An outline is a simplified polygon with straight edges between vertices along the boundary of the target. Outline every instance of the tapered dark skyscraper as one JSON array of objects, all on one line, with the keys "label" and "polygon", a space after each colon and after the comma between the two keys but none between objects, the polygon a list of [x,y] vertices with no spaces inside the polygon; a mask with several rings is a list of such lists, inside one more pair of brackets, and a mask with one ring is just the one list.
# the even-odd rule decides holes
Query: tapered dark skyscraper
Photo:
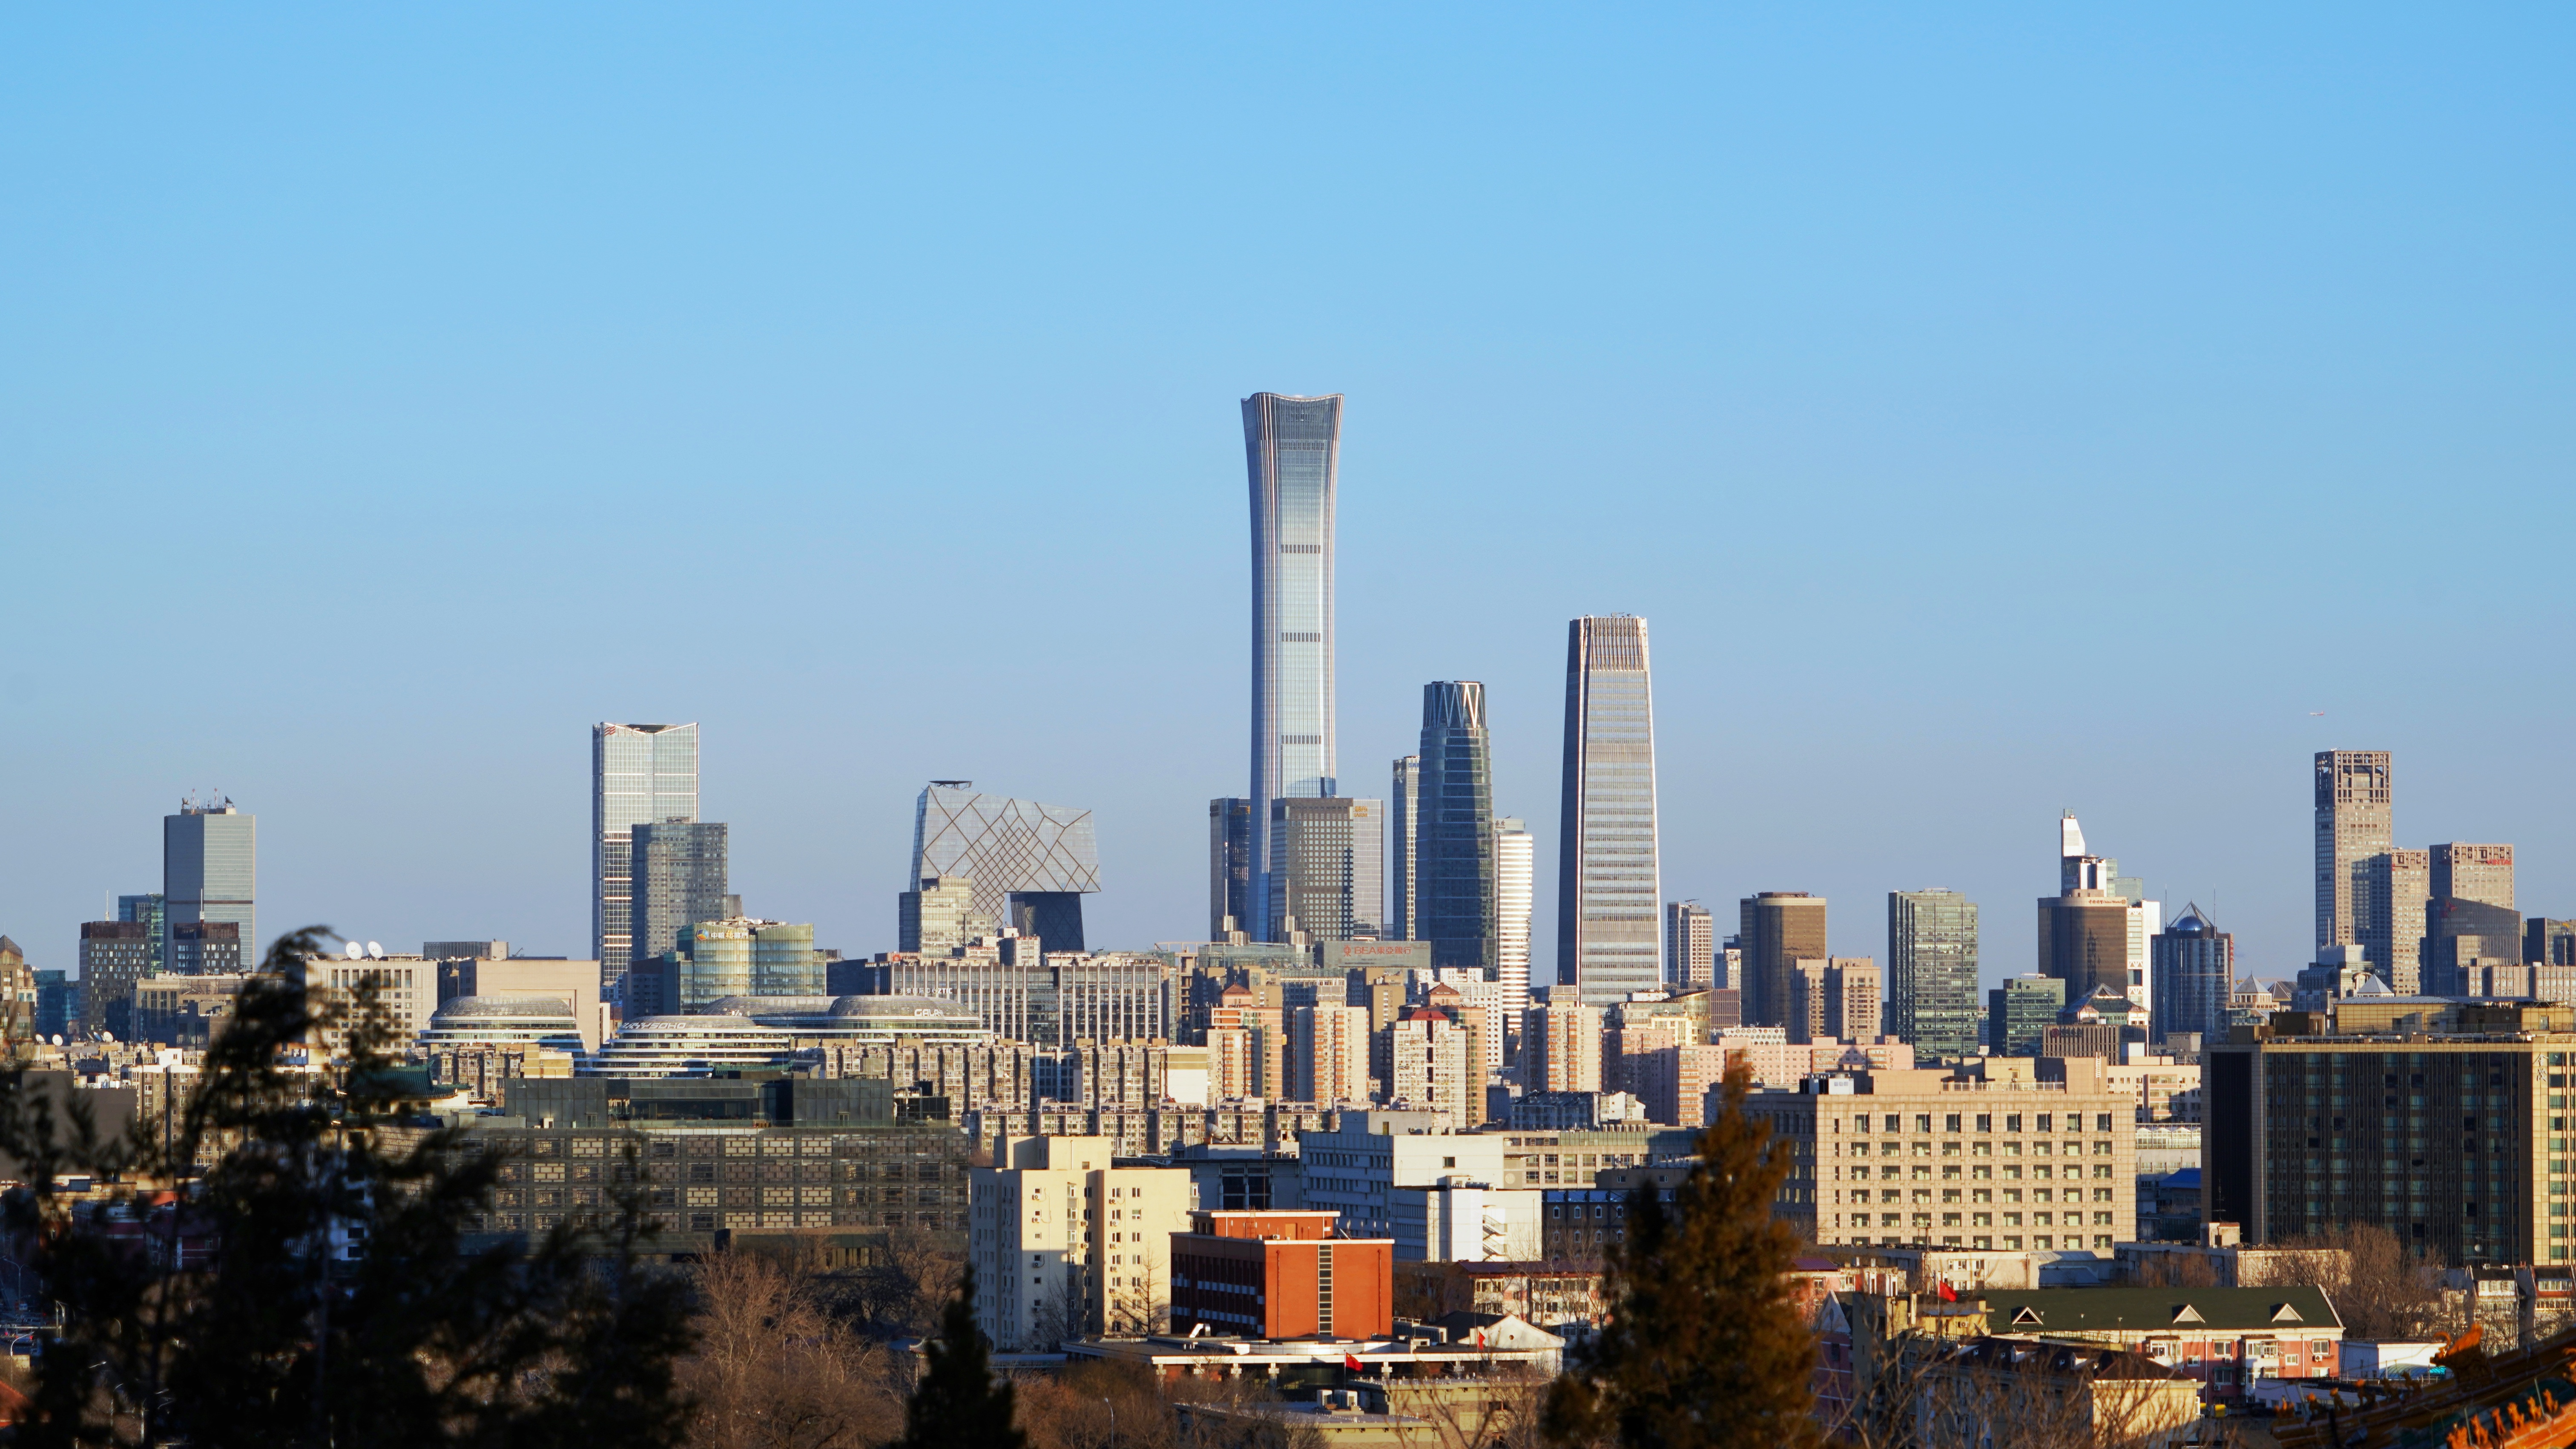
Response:
[{"label": "tapered dark skyscraper", "polygon": [[1260,393],[1242,400],[1251,517],[1252,641],[1250,820],[1253,871],[1247,903],[1254,917],[1246,925],[1255,940],[1278,935],[1270,918],[1273,799],[1337,795],[1334,680],[1334,522],[1342,396],[1307,397]]},{"label": "tapered dark skyscraper", "polygon": [[1417,791],[1415,910],[1418,916],[1412,938],[1430,941],[1435,966],[1497,967],[1497,882],[1488,739],[1481,683],[1472,681],[1435,682],[1425,686]]},{"label": "tapered dark skyscraper", "polygon": [[1569,627],[1560,828],[1557,981],[1573,985],[1584,1005],[1608,1006],[1660,985],[1660,895],[1652,709],[1646,620],[1627,615],[1574,618]]}]

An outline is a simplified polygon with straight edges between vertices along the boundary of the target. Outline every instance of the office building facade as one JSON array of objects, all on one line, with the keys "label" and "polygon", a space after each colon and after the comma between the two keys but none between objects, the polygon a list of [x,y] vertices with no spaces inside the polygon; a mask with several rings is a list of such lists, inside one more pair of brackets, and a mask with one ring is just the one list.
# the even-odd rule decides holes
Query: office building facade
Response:
[{"label": "office building facade", "polygon": [[623,979],[636,954],[633,938],[633,826],[650,823],[696,821],[699,809],[699,732],[697,724],[602,724],[593,728],[593,955],[601,964],[603,994],[613,1002],[623,1002]]},{"label": "office building facade", "polygon": [[122,1041],[131,1039],[133,994],[137,983],[156,973],[162,945],[149,936],[150,924],[140,921],[102,921],[82,923],[78,986],[82,997],[81,1018],[86,1031],[106,1031]]},{"label": "office building facade", "polygon": [[1383,881],[1385,805],[1376,799],[1337,797],[1283,797],[1273,801],[1270,921],[1275,942],[1291,940],[1291,932],[1304,941],[1342,941],[1379,935],[1384,911]]},{"label": "office building facade", "polygon": [[907,953],[943,954],[999,932],[999,923],[975,911],[973,882],[959,877],[935,877],[921,880],[915,890],[898,894],[898,950]]},{"label": "office building facade", "polygon": [[1252,576],[1251,806],[1255,873],[1250,902],[1257,916],[1247,926],[1255,940],[1274,939],[1267,916],[1273,799],[1336,795],[1334,545],[1341,396],[1292,396],[1264,392],[1242,400],[1251,518]]},{"label": "office building facade", "polygon": [[2240,1222],[2248,1243],[2274,1244],[2363,1222],[2386,1229],[2415,1255],[2450,1264],[2569,1263],[2571,1243],[2564,1131],[2550,1116],[2576,1045],[2564,1014],[2500,1006],[2464,1011],[2486,1019],[2486,1029],[2454,1036],[2269,1038],[2205,1045],[2202,1177],[2208,1219]]},{"label": "office building facade", "polygon": [[2514,848],[2508,844],[2468,844],[2449,843],[2434,845],[2428,852],[2430,898],[2467,900],[2510,909],[2515,906]]},{"label": "office building facade", "polygon": [[236,925],[243,956],[256,962],[259,950],[256,922],[256,817],[238,811],[229,800],[205,803],[188,800],[177,814],[165,817],[163,929],[158,954],[165,964],[175,959],[170,929],[181,922],[228,922]]},{"label": "office building facade", "polygon": [[239,923],[228,921],[188,921],[170,925],[168,972],[177,976],[234,973],[245,969],[245,948]]},{"label": "office building facade", "polygon": [[1827,899],[1804,892],[1763,892],[1740,902],[1739,915],[1742,962],[1742,1012],[1746,1026],[1787,1026],[1792,976],[1797,960],[1827,958]]},{"label": "office building facade", "polygon": [[2387,751],[2320,751],[2314,757],[2314,854],[2315,944],[2319,949],[2362,942],[2369,858],[2394,850],[2392,756]]},{"label": "office building facade", "polygon": [[2232,935],[2220,930],[2195,902],[2154,937],[2156,994],[2150,1025],[2150,1043],[2160,1045],[2175,1032],[2200,1032],[2204,1045],[2227,1039],[2230,1024],[2229,1011],[2235,978]]},{"label": "office building facade", "polygon": [[1391,772],[1391,789],[1387,804],[1390,857],[1387,894],[1388,940],[1415,940],[1417,860],[1417,825],[1419,814],[1419,756],[1409,755],[1394,760]]},{"label": "office building facade", "polygon": [[1560,825],[1557,980],[1572,987],[1590,1005],[1607,1006],[1660,985],[1660,890],[1652,706],[1647,623],[1634,615],[1578,617],[1569,623]]},{"label": "office building facade", "polygon": [[2033,974],[2009,979],[1988,993],[1987,1038],[1991,1052],[1996,1056],[2031,1057],[2038,1054],[2044,1030],[2054,1025],[2067,1003],[2067,983],[2053,975]]},{"label": "office building facade", "polygon": [[1253,867],[1255,838],[1251,817],[1252,801],[1238,797],[1225,797],[1210,801],[1209,867],[1210,875],[1208,940],[1226,942],[1232,932],[1249,934],[1254,928],[1251,893],[1256,872]]},{"label": "office building facade", "polygon": [[166,921],[166,898],[161,893],[118,895],[114,921],[144,924],[148,927],[147,937],[153,944],[153,972],[157,974],[167,970],[168,931]]},{"label": "office building facade", "polygon": [[1714,915],[1696,900],[1665,903],[1665,931],[1664,978],[1667,985],[1677,989],[1695,989],[1713,986],[1716,969]]},{"label": "office building facade", "polygon": [[1888,906],[1887,1030],[1913,1047],[1920,1058],[1961,1059],[1978,1054],[1979,923],[1977,905],[1956,891],[1941,889],[1889,893]]},{"label": "office building facade", "polygon": [[1321,1005],[1292,1007],[1287,1014],[1289,1095],[1296,1101],[1321,1105],[1366,1103],[1370,1098],[1370,1026],[1368,1009],[1354,1006]]},{"label": "office building facade", "polygon": [[1822,1041],[1873,1043],[1881,1036],[1883,1002],[1879,972],[1876,963],[1865,957],[1798,960],[1792,968],[1789,1040],[1796,1045]]},{"label": "office building facade", "polygon": [[1099,867],[1092,811],[974,791],[971,781],[933,781],[918,796],[910,879],[962,878],[972,882],[975,913],[1047,940],[1054,950],[1084,951],[1082,896],[1099,891]]},{"label": "office building facade", "polygon": [[2431,851],[2394,849],[2368,857],[2363,863],[2363,924],[2358,938],[2371,969],[2395,994],[2412,995],[2422,989],[2424,939],[2427,933],[2427,908],[2432,895]]},{"label": "office building facade", "polygon": [[1514,1021],[1530,1002],[1535,878],[1535,838],[1519,817],[1500,817],[1495,820],[1494,841],[1496,916],[1495,976],[1500,986],[1498,1002]]},{"label": "office building facade", "polygon": [[1417,857],[1421,868],[1415,902],[1421,921],[1412,938],[1430,942],[1434,965],[1492,968],[1498,965],[1498,896],[1495,863],[1489,744],[1483,686],[1473,680],[1425,685],[1418,793]]},{"label": "office building facade", "polygon": [[637,959],[646,959],[677,949],[681,931],[694,922],[720,920],[739,913],[728,904],[729,831],[723,822],[670,821],[632,826],[629,856],[631,867],[631,944]]}]

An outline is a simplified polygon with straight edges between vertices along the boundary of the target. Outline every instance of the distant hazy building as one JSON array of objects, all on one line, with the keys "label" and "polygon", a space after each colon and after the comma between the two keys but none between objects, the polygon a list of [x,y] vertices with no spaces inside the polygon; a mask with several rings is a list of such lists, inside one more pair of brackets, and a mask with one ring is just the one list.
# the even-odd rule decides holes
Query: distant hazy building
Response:
[{"label": "distant hazy building", "polygon": [[2368,857],[2362,864],[2361,906],[2363,917],[2358,940],[2372,969],[2397,995],[2415,995],[2422,986],[2422,951],[2427,929],[2426,911],[2432,895],[2431,852],[2418,849],[2393,849]]},{"label": "distant hazy building", "polygon": [[2038,970],[2067,982],[2067,999],[2080,1002],[2105,987],[2127,998],[2144,1013],[2153,1000],[2151,938],[2161,919],[2159,903],[2145,899],[2142,881],[2119,875],[2117,860],[2088,853],[2078,820],[2071,812],[2061,817],[2060,892],[2038,900]]},{"label": "distant hazy building", "polygon": [[236,924],[244,955],[255,960],[258,954],[256,920],[256,817],[238,812],[229,800],[201,803],[191,799],[164,821],[164,925],[159,955],[164,964],[175,959],[169,928],[181,923],[212,921]]},{"label": "distant hazy building", "polygon": [[2227,1040],[2230,1002],[2235,980],[2232,935],[2221,931],[2196,904],[2189,904],[2180,918],[2169,924],[2154,938],[2156,994],[2150,1026],[2150,1042],[2160,1045],[2176,1032],[2201,1032],[2204,1044]]},{"label": "distant hazy building", "polygon": [[2515,907],[2514,848],[2508,844],[2448,844],[2433,845],[2429,850],[2430,897],[2460,899],[2509,908]]},{"label": "distant hazy building", "polygon": [[[2519,967],[2523,953],[2523,920],[2512,907],[2467,898],[2438,896],[2429,903],[2425,969],[2427,992],[2436,995],[2490,994],[2478,983],[2485,979],[2480,968]],[[2524,994],[2518,987],[2504,994]]]},{"label": "distant hazy building", "polygon": [[1365,1007],[1322,1005],[1293,1007],[1287,1014],[1289,1092],[1293,1100],[1324,1105],[1369,1101],[1369,1012]]},{"label": "distant hazy building", "polygon": [[1955,890],[1931,889],[1890,893],[1888,900],[1887,1030],[1925,1057],[1963,1058],[1975,1055],[1978,1046],[1979,924],[1977,905]]},{"label": "distant hazy building", "polygon": [[1763,892],[1740,902],[1740,930],[1743,980],[1741,984],[1744,1024],[1754,1026],[1787,1026],[1790,1007],[1791,978],[1795,962],[1802,959],[1823,959],[1830,955],[1827,946],[1827,899],[1804,892]]},{"label": "distant hazy building", "polygon": [[1390,861],[1387,897],[1387,938],[1393,940],[1415,940],[1417,860],[1417,829],[1419,814],[1419,755],[1407,755],[1393,761],[1388,806]]},{"label": "distant hazy building", "polygon": [[637,959],[648,959],[676,949],[680,932],[693,922],[719,920],[739,913],[728,907],[729,826],[717,822],[669,821],[635,825],[631,832],[631,942]]},{"label": "distant hazy building", "polygon": [[696,820],[699,808],[699,736],[697,724],[598,724],[593,728],[593,956],[601,962],[603,993],[613,1001],[623,1001],[623,977],[633,959],[632,828],[639,824]]},{"label": "distant hazy building", "polygon": [[509,942],[498,939],[424,941],[420,954],[429,959],[443,961],[502,960],[512,955]]},{"label": "distant hazy building", "polygon": [[245,948],[239,923],[230,921],[177,922],[171,926],[167,970],[170,975],[196,975],[238,973],[246,968]]},{"label": "distant hazy building", "polygon": [[2391,754],[2385,751],[2320,751],[2314,757],[2314,835],[2315,945],[2319,948],[2362,943],[2369,859],[2394,850]]},{"label": "distant hazy building", "polygon": [[2057,977],[2034,974],[2010,978],[1988,993],[1988,1044],[1994,1056],[2036,1056],[2045,1029],[2054,1025],[2066,1003],[2066,983]]},{"label": "distant hazy building", "polygon": [[1576,617],[1569,625],[1560,823],[1557,980],[1572,987],[1588,1005],[1605,1006],[1660,985],[1659,871],[1651,689],[1647,621],[1633,615]]},{"label": "distant hazy building", "polygon": [[1667,902],[1665,908],[1664,978],[1668,985],[1677,988],[1711,987],[1715,971],[1715,931],[1713,914],[1696,900]]},{"label": "distant hazy building", "polygon": [[2556,920],[2540,917],[2526,919],[2523,956],[2526,964],[2567,967],[2576,965],[2576,920]]},{"label": "distant hazy building", "polygon": [[957,876],[973,882],[975,913],[1045,939],[1052,950],[1085,950],[1081,896],[1099,891],[1099,867],[1092,811],[974,791],[971,781],[933,781],[918,796],[910,880]]},{"label": "distant hazy building", "polygon": [[1251,819],[1252,801],[1235,796],[1211,800],[1209,850],[1210,879],[1208,940],[1226,942],[1229,932],[1250,932],[1253,928],[1251,894],[1255,873],[1253,868],[1255,836]]},{"label": "distant hazy building", "polygon": [[[1339,436],[1342,396],[1293,396],[1263,392],[1242,400],[1251,517],[1252,569],[1252,740],[1250,801],[1254,871],[1250,901],[1255,913],[1266,911],[1270,895],[1266,874],[1274,862],[1269,838],[1273,799],[1335,796],[1337,789],[1335,722],[1334,543]],[[1276,938],[1267,918],[1244,923],[1256,941]]]},{"label": "distant hazy building", "polygon": [[916,889],[898,894],[898,950],[910,953],[940,954],[999,931],[999,923],[975,910],[973,882],[959,877],[934,877],[919,881]]},{"label": "distant hazy building", "polygon": [[1435,966],[1498,966],[1498,897],[1494,846],[1489,745],[1482,684],[1472,681],[1428,683],[1424,690],[1417,856],[1421,872],[1415,895],[1420,919],[1413,938],[1430,942]]},{"label": "distant hazy building", "polygon": [[33,1027],[39,1035],[47,1038],[72,1032],[78,1026],[79,990],[77,982],[68,971],[60,969],[37,969],[32,972],[37,996]]},{"label": "distant hazy building", "polygon": [[1289,941],[1291,927],[1303,941],[1341,941],[1378,935],[1383,914],[1384,803],[1375,799],[1337,797],[1283,797],[1273,801],[1270,921],[1274,940]]},{"label": "distant hazy building", "polygon": [[156,973],[161,944],[148,937],[149,924],[141,921],[104,921],[82,923],[78,988],[82,995],[81,1020],[86,1031],[107,1031],[121,1040],[131,1039],[133,991],[138,982]]},{"label": "distant hazy building", "polygon": [[1881,1034],[1882,993],[1877,963],[1864,957],[1799,960],[1792,966],[1789,1041],[1803,1044],[1826,1040],[1862,1043],[1875,1042]]},{"label": "distant hazy building", "polygon": [[681,929],[675,950],[646,965],[660,976],[654,1007],[662,1014],[683,1013],[722,998],[742,996],[818,996],[824,993],[824,971],[814,949],[812,924],[734,918],[691,923]]},{"label": "distant hazy building", "polygon": [[1496,970],[1498,1007],[1513,1022],[1529,1003],[1535,879],[1535,839],[1519,817],[1502,817],[1495,819],[1494,838],[1496,896]]}]

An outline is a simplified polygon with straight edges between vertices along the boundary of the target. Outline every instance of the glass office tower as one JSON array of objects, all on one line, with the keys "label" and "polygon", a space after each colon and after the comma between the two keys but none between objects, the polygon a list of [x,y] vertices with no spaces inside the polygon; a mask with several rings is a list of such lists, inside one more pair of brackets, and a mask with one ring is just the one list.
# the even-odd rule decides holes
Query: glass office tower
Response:
[{"label": "glass office tower", "polygon": [[1389,810],[1389,832],[1392,856],[1387,902],[1387,939],[1414,940],[1416,859],[1419,757],[1409,755],[1393,761]]},{"label": "glass office tower", "polygon": [[734,913],[728,906],[729,832],[727,824],[710,822],[657,822],[631,827],[631,952],[639,960],[676,950],[682,930],[695,923],[722,920]]},{"label": "glass office tower", "polygon": [[1252,544],[1252,662],[1250,806],[1254,866],[1258,876],[1247,896],[1255,918],[1245,924],[1254,940],[1271,940],[1277,935],[1269,918],[1272,802],[1281,797],[1327,797],[1337,795],[1334,682],[1334,522],[1342,396],[1305,397],[1258,392],[1241,403],[1247,456]]},{"label": "glass office tower", "polygon": [[1608,1006],[1661,985],[1660,894],[1652,713],[1646,621],[1633,615],[1576,618],[1570,621],[1560,827],[1557,980],[1574,986],[1583,1005]]},{"label": "glass office tower", "polygon": [[594,727],[593,750],[594,824],[593,953],[600,964],[603,1000],[622,1002],[622,984],[633,955],[632,828],[638,824],[695,821],[698,814],[699,740],[697,724],[599,724]]},{"label": "glass office tower", "polygon": [[1889,893],[1887,1031],[1914,1047],[1919,1057],[1960,1058],[1975,1056],[1978,1045],[1979,929],[1977,905],[1956,891],[1935,889]]},{"label": "glass office tower", "polygon": [[256,962],[259,958],[255,903],[256,869],[256,817],[238,812],[228,799],[217,802],[184,801],[180,813],[165,817],[163,910],[157,964],[166,967],[177,959],[173,934],[178,925],[205,922],[228,922],[237,925],[242,960]]},{"label": "glass office tower", "polygon": [[1416,927],[1412,938],[1431,942],[1433,965],[1491,969],[1498,966],[1497,876],[1491,800],[1490,752],[1481,682],[1457,681],[1426,684],[1417,793],[1416,849],[1419,878],[1415,885]]}]

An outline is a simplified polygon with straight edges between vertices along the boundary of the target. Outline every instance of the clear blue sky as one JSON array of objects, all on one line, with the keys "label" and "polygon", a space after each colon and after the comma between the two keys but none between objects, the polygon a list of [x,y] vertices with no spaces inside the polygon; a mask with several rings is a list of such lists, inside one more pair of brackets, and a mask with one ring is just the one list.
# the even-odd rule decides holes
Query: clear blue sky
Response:
[{"label": "clear blue sky", "polygon": [[897,8],[604,7],[16,8],[0,24],[0,929],[59,966],[105,891],[157,889],[160,818],[188,788],[221,787],[261,817],[263,926],[320,921],[397,946],[484,933],[571,954],[586,948],[587,727],[596,720],[701,720],[707,817],[730,821],[745,903],[852,953],[890,948],[915,790],[933,776],[1097,808],[1105,873],[1094,938],[1136,945],[1204,926],[1204,801],[1245,784],[1246,517],[1236,399],[1256,389],[1348,394],[1341,528],[1342,776],[1360,794],[1412,743],[1424,680],[1488,682],[1501,804],[1540,832],[1540,941],[1550,943],[1564,620],[1583,611],[1648,615],[1656,651],[1667,894],[1828,893],[1837,951],[1882,954],[1887,890],[1948,884],[1984,904],[1988,977],[2026,970],[2061,807],[2170,902],[2214,900],[2251,970],[2286,975],[2308,950],[2308,754],[2325,746],[2396,750],[2400,839],[2516,842],[2526,911],[2576,915],[2569,638],[2571,15],[2563,7]]}]

